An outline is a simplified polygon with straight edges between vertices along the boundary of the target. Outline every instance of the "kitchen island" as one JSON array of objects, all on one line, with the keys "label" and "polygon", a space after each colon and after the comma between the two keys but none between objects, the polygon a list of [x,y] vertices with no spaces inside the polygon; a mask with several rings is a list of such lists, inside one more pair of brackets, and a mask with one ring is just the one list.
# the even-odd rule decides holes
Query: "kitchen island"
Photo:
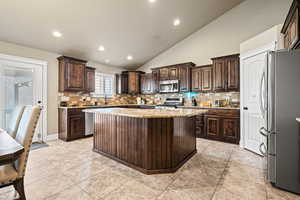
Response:
[{"label": "kitchen island", "polygon": [[88,109],[83,112],[94,113],[94,151],[142,172],[146,174],[169,173],[174,172],[178,169],[196,153],[195,116],[205,113],[207,110],[185,109],[168,110],[162,109],[141,109],[119,108],[110,108],[108,109]]}]

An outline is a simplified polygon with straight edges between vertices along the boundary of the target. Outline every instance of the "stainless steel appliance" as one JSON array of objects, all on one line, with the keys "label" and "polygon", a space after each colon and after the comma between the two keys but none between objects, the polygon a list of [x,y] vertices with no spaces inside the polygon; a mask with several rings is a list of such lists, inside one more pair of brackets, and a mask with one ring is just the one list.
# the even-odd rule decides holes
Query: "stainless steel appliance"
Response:
[{"label": "stainless steel appliance", "polygon": [[86,112],[85,113],[85,136],[93,135],[94,133],[94,113]]},{"label": "stainless steel appliance", "polygon": [[169,97],[165,99],[164,103],[160,105],[156,105],[155,108],[166,109],[176,109],[178,105],[179,106],[183,106],[184,100],[183,98],[179,97]]},{"label": "stainless steel appliance", "polygon": [[160,93],[174,93],[179,92],[179,80],[169,80],[165,81],[160,81],[160,85],[159,89]]},{"label": "stainless steel appliance", "polygon": [[260,145],[260,152],[265,155],[267,160],[267,180],[277,187],[289,191],[300,194],[300,138],[298,125],[296,118],[300,116],[300,50],[295,51],[287,51],[269,52],[267,60],[268,62],[261,77],[260,92],[260,106],[262,115],[265,120],[265,126],[261,128],[260,133],[266,138],[265,142]]}]

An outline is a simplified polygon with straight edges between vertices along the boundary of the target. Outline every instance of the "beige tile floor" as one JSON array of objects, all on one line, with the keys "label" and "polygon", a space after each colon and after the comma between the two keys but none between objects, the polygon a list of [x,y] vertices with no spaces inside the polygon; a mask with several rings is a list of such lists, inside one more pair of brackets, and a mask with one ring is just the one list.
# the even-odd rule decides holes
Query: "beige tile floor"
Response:
[{"label": "beige tile floor", "polygon": [[[197,144],[198,153],[179,170],[175,174],[152,175],[145,175],[138,172],[100,155],[96,153],[92,152],[92,138],[89,138],[67,143],[60,141],[51,142],[49,147],[34,150],[30,154],[27,172],[25,178],[25,189],[28,200],[124,200],[140,200],[147,199],[170,200],[275,200],[300,200],[300,196],[276,189],[265,183],[263,171],[263,162],[262,158],[252,153],[241,149],[236,145],[227,144],[208,140],[198,139]],[[0,189],[0,200],[8,200],[13,199],[14,191],[12,187]]]}]

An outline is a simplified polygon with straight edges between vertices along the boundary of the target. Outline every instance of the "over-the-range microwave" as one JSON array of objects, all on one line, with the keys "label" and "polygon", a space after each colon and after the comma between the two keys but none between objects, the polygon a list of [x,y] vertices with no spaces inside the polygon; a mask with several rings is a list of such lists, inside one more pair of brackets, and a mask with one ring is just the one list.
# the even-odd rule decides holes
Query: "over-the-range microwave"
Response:
[{"label": "over-the-range microwave", "polygon": [[159,88],[160,93],[174,93],[179,92],[179,80],[167,80],[165,81],[160,81]]}]

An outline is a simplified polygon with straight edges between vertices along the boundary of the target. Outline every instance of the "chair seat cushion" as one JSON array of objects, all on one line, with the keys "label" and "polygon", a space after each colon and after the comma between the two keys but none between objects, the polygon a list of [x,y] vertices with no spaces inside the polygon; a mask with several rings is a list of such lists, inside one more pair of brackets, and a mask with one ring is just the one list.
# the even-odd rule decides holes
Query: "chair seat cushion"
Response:
[{"label": "chair seat cushion", "polygon": [[17,179],[18,175],[18,173],[12,164],[10,164],[6,165],[0,166],[0,185],[2,184],[6,184],[11,182]]}]

